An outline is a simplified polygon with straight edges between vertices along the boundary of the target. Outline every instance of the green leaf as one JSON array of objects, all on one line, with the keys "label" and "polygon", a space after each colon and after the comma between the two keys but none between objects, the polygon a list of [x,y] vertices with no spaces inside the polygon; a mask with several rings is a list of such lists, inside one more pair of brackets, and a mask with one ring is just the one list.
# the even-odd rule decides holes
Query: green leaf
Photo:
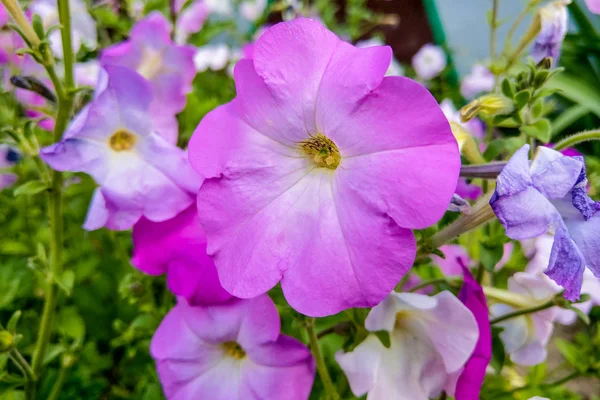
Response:
[{"label": "green leaf", "polygon": [[487,271],[493,271],[495,267],[502,258],[504,253],[504,244],[502,243],[486,244],[488,243],[481,243],[480,250],[480,262],[483,264]]},{"label": "green leaf", "polygon": [[557,338],[555,343],[559,351],[568,362],[575,368],[580,371],[585,371],[587,368],[585,361],[587,357],[581,353],[578,347],[574,344],[563,339]]},{"label": "green leaf", "polygon": [[48,189],[47,183],[37,180],[33,180],[35,181],[30,181],[23,184],[18,187],[14,190],[14,196],[17,197],[23,195],[34,195],[42,192]]},{"label": "green leaf", "polygon": [[506,360],[506,355],[504,345],[502,341],[499,336],[503,329],[502,327],[492,326],[492,357],[490,362],[491,366],[495,369],[498,374],[500,374],[503,368],[504,364]]},{"label": "green leaf", "polygon": [[42,20],[40,16],[36,14],[34,14],[32,18],[32,25],[35,32],[40,39],[43,40],[45,36],[44,28]]},{"label": "green leaf", "polygon": [[60,287],[65,291],[67,295],[71,294],[75,279],[75,273],[71,270],[66,270],[62,275],[62,276],[60,280]]},{"label": "green leaf", "polygon": [[525,107],[531,98],[531,91],[527,89],[520,91],[516,93],[514,97],[516,108],[520,110],[521,109]]},{"label": "green leaf", "polygon": [[507,97],[511,99],[513,99],[515,95],[514,90],[514,88],[512,84],[508,78],[504,78],[501,84],[501,89],[503,94]]},{"label": "green leaf", "polygon": [[536,138],[544,143],[548,143],[550,141],[551,133],[551,125],[549,119],[541,119],[537,121],[532,125],[528,125],[521,127],[521,131],[528,136]]},{"label": "green leaf", "polygon": [[531,107],[531,111],[533,119],[537,120],[542,114],[544,110],[544,98],[540,98],[535,101]]},{"label": "green leaf", "polygon": [[554,137],[570,126],[584,116],[590,113],[590,111],[588,107],[581,105],[575,105],[568,108],[559,114],[552,122],[551,137]]},{"label": "green leaf", "polygon": [[385,348],[390,348],[391,344],[390,335],[388,331],[384,330],[378,330],[380,331],[373,332],[377,337]]},{"label": "green leaf", "polygon": [[571,310],[576,313],[576,314],[580,320],[581,319],[586,325],[590,325],[590,320],[589,316],[580,309],[570,304],[569,304],[564,307],[565,308]]},{"label": "green leaf", "polygon": [[10,333],[15,334],[16,332],[17,325],[21,317],[22,313],[20,310],[16,310],[12,315],[7,324],[7,328],[6,328]]},{"label": "green leaf", "polygon": [[77,340],[83,338],[85,334],[85,324],[83,319],[78,312],[76,308],[71,306],[72,307],[66,307],[60,310],[57,317],[57,325],[59,333],[64,336]]},{"label": "green leaf", "polygon": [[560,95],[581,105],[586,107],[595,114],[600,117],[600,89],[597,87],[582,79],[564,73],[555,76],[546,83],[546,88],[558,90],[560,91]]},{"label": "green leaf", "polygon": [[514,153],[517,149],[521,147],[524,143],[523,139],[518,137],[513,137],[511,138],[503,138],[494,140],[487,146],[483,156],[487,161],[491,161],[497,158],[499,155],[504,154],[509,155]]}]

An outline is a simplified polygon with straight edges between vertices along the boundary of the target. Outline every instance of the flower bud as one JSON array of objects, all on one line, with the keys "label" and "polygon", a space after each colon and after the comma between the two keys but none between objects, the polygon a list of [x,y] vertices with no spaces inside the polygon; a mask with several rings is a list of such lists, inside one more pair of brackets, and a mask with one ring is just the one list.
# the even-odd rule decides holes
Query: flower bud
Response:
[{"label": "flower bud", "polygon": [[10,332],[6,331],[0,331],[0,353],[5,352],[7,352],[11,350],[14,344],[13,336]]},{"label": "flower bud", "polygon": [[450,124],[452,132],[454,136],[458,143],[460,153],[466,158],[469,162],[477,164],[481,164],[486,163],[482,156],[472,136],[468,133],[466,129],[459,124],[452,122]]},{"label": "flower bud", "polygon": [[510,113],[513,111],[514,107],[512,100],[498,93],[493,93],[478,98],[472,101],[460,110],[461,121],[466,122],[474,118],[479,113],[489,117],[497,115],[505,115]]}]

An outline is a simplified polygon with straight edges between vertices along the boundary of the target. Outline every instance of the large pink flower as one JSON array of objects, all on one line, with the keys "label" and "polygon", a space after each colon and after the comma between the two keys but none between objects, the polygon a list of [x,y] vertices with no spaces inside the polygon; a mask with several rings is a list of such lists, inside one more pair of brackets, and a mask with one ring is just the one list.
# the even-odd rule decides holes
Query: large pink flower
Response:
[{"label": "large pink flower", "polygon": [[423,228],[437,222],[447,208],[456,186],[460,164],[458,148],[447,121],[434,98],[418,83],[403,77],[384,77],[392,56],[391,48],[385,46],[360,49],[342,41],[315,20],[298,19],[273,26],[257,40],[252,59],[238,61],[234,76],[238,95],[232,102],[218,108],[205,117],[190,140],[189,155],[192,166],[207,179],[199,191],[198,204],[200,219],[208,237],[208,252],[214,258],[223,287],[237,297],[249,298],[265,292],[280,282],[288,302],[298,311],[313,316],[329,315],[350,307],[370,307],[382,301],[412,265],[415,255],[415,240],[411,229]]}]

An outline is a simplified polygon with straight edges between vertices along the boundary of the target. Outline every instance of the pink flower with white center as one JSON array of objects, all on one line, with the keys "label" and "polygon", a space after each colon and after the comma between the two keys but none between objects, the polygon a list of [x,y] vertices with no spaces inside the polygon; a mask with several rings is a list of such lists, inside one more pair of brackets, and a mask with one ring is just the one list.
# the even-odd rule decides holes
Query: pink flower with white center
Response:
[{"label": "pink flower with white center", "polygon": [[309,350],[299,341],[291,337],[280,334],[280,320],[274,303],[266,294],[247,300],[233,299],[223,304],[192,307],[182,301],[169,312],[155,333],[150,347],[151,355],[156,361],[158,373],[166,398],[170,400],[195,400],[199,399],[222,400],[270,399],[285,400],[308,400],[315,374],[315,364]]},{"label": "pink flower with white center", "polygon": [[[526,272],[538,274],[543,273],[549,264],[551,255],[551,251],[554,240],[554,236],[550,234],[545,234],[532,240],[533,243],[526,247],[533,247],[532,256],[529,263],[526,268]],[[600,280],[596,278],[590,270],[586,269],[583,274],[582,288],[580,292],[590,295],[590,300],[580,303],[572,305],[580,310],[587,315],[594,305],[600,305]],[[567,325],[573,324],[578,318],[576,313],[571,310],[559,308],[557,311],[556,319],[560,324]],[[560,286],[548,278],[550,284],[554,286],[557,292],[563,289]]]},{"label": "pink flower with white center", "polygon": [[55,170],[89,173],[99,185],[94,194],[84,226],[88,231],[104,227],[116,230],[129,229],[143,217],[157,223],[171,219],[194,203],[194,196],[202,182],[202,178],[193,171],[183,150],[166,141],[154,131],[149,115],[152,93],[148,82],[131,69],[112,66],[102,71],[94,98],[74,119],[59,142],[40,150],[40,157]]},{"label": "pink flower with white center", "polygon": [[453,394],[458,376],[474,350],[479,336],[478,325],[471,311],[458,299],[448,291],[443,291],[432,297],[414,293],[392,293],[381,303],[373,308],[365,321],[365,328],[372,332],[387,330],[390,334],[390,347],[386,348],[375,335],[370,335],[350,353],[337,352],[335,357],[347,377],[353,393],[359,397],[367,393],[367,400],[425,400],[438,397],[443,389],[449,394]]},{"label": "pink flower with white center", "polygon": [[[556,317],[557,307],[547,309],[505,320],[495,325],[505,328],[499,335],[505,346],[506,352],[510,354],[511,360],[516,364],[529,366],[538,364],[544,361],[547,355],[546,347],[551,337],[553,330],[553,323]],[[550,279],[542,273],[536,274],[525,272],[518,272],[508,279],[508,289],[513,292],[515,304],[510,305],[499,303],[493,304],[490,308],[492,319],[516,311],[516,302],[521,307],[532,307],[550,300],[559,291]]]},{"label": "pink flower with white center", "polygon": [[600,0],[585,0],[585,2],[588,8],[592,13],[596,14],[600,14]]},{"label": "pink flower with white center", "polygon": [[214,304],[226,301],[233,297],[220,286],[215,266],[212,260],[206,253],[206,237],[199,223],[195,204],[192,205],[171,219],[161,222],[154,222],[144,218],[135,224],[133,230],[133,257],[131,261],[136,268],[150,275],[158,275],[167,274],[167,283],[169,288],[174,294],[184,297],[191,305]]},{"label": "pink flower with white center", "polygon": [[181,46],[173,44],[170,38],[171,27],[165,17],[160,12],[153,12],[136,24],[131,33],[129,40],[104,49],[99,60],[103,66],[110,65],[124,66],[136,71],[151,83],[154,100],[150,107],[150,114],[153,120],[153,124],[158,133],[168,141],[174,144],[177,140],[178,126],[175,115],[184,109],[186,102],[186,96],[192,89],[191,84],[196,73],[193,60],[196,49],[192,46]]},{"label": "pink flower with white center", "polygon": [[429,43],[424,45],[412,58],[412,65],[418,77],[423,80],[429,80],[436,77],[446,68],[447,62],[447,55],[441,47]]},{"label": "pink flower with white center", "polygon": [[[69,0],[69,6],[71,15],[73,52],[77,53],[81,46],[91,50],[97,49],[97,36],[96,23],[89,13],[86,4],[83,0]],[[59,24],[57,0],[34,0],[28,9],[41,17],[45,29],[47,30],[51,27]],[[53,51],[59,58],[63,57],[62,41],[59,29],[55,29],[49,36],[50,45]]]},{"label": "pink flower with white center", "polygon": [[484,92],[491,92],[494,88],[495,82],[495,78],[488,68],[480,64],[475,64],[472,69],[470,74],[468,75],[462,80],[460,89],[463,96],[467,99],[471,99]]},{"label": "pink flower with white center", "polygon": [[384,77],[391,58],[390,47],[357,48],[341,40],[313,19],[298,19],[273,26],[257,40],[252,59],[241,59],[235,69],[236,99],[208,114],[196,129],[189,146],[190,163],[206,179],[198,195],[199,216],[208,238],[208,253],[214,258],[223,287],[236,297],[249,298],[266,292],[279,282],[290,305],[300,312],[314,316],[333,314],[350,307],[371,307],[383,300],[411,267],[415,256],[415,239],[411,229],[421,229],[438,221],[448,207],[457,181],[460,164],[457,145],[446,120],[433,97],[418,83],[403,77]]}]

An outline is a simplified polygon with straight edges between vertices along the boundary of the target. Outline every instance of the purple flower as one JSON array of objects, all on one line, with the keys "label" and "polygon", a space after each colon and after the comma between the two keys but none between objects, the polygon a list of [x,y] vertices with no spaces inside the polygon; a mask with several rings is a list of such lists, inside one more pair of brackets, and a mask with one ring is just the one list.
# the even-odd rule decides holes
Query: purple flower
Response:
[{"label": "purple flower", "polygon": [[102,52],[100,59],[101,65],[115,65],[127,67],[136,71],[150,82],[154,99],[150,106],[150,115],[153,120],[153,124],[158,133],[171,143],[176,143],[178,132],[177,122],[175,115],[184,109],[186,102],[186,95],[192,90],[191,83],[196,73],[193,60],[195,51],[193,46],[180,46],[173,44],[170,38],[171,27],[165,17],[158,12],[153,12],[136,24],[131,32],[129,40],[109,47]]},{"label": "purple flower", "polygon": [[470,100],[483,92],[491,92],[494,88],[495,78],[488,68],[480,64],[475,64],[472,69],[470,74],[465,77],[462,82],[460,87],[461,93],[465,98]]},{"label": "purple flower", "polygon": [[600,14],[600,0],[585,0],[585,2],[590,11],[591,12],[595,14]]},{"label": "purple flower", "polygon": [[140,219],[133,227],[133,253],[132,264],[137,268],[151,275],[167,274],[167,283],[169,288],[174,294],[184,297],[191,305],[214,304],[228,300],[233,297],[221,287],[214,263],[206,253],[206,237],[199,223],[195,203],[173,218],[163,222],[153,222],[145,218]]},{"label": "purple flower", "polygon": [[290,305],[300,312],[313,316],[333,314],[347,308],[373,306],[386,297],[412,265],[415,257],[415,239],[412,231],[436,223],[446,210],[456,186],[460,164],[457,145],[448,123],[433,97],[418,83],[403,77],[384,77],[392,56],[390,47],[357,48],[341,40],[316,21],[302,18],[272,26],[256,42],[253,60],[241,59],[235,67],[236,99],[214,110],[203,119],[191,138],[189,150],[191,164],[206,179],[198,195],[199,216],[208,238],[208,252],[214,259],[224,288],[236,297],[249,298],[266,292],[279,282]]},{"label": "purple flower", "polygon": [[431,297],[421,294],[392,292],[386,299],[371,310],[365,321],[365,328],[371,332],[386,330],[390,335],[390,347],[386,348],[375,335],[370,335],[351,352],[345,353],[340,351],[334,356],[348,378],[352,392],[358,397],[368,393],[367,400],[422,400],[438,397],[443,389],[452,395],[456,383],[455,379],[471,355],[478,341],[478,326],[473,314],[451,292],[443,291]]},{"label": "purple flower", "polygon": [[545,147],[539,147],[537,155],[530,166],[527,155],[530,146],[526,145],[516,152],[498,177],[496,191],[490,202],[491,206],[506,230],[506,234],[511,238],[520,240],[539,236],[550,230],[556,233],[546,274],[565,289],[565,298],[573,301],[579,299],[585,267],[589,268],[596,277],[600,279],[600,259],[596,256],[600,250],[600,222],[599,205],[588,197],[585,189],[587,181],[582,157],[569,157]]},{"label": "purple flower", "polygon": [[155,333],[150,347],[151,355],[156,361],[158,373],[165,394],[168,400],[192,400],[199,399],[222,400],[270,399],[287,400],[306,400],[309,396],[315,375],[315,363],[308,349],[296,339],[280,334],[280,319],[273,301],[265,294],[249,300],[233,299],[223,304],[192,307],[182,301],[169,312]]},{"label": "purple flower", "polygon": [[479,332],[479,337],[475,348],[458,379],[455,391],[455,400],[478,400],[481,388],[485,375],[486,369],[491,359],[492,351],[492,341],[491,328],[489,320],[487,302],[482,288],[463,263],[462,267],[464,279],[463,285],[458,295],[459,300],[469,309],[475,318]]},{"label": "purple flower", "polygon": [[[16,164],[20,160],[21,156],[17,150],[7,145],[0,145],[0,169],[10,168]],[[16,182],[17,178],[16,174],[8,173],[0,173],[0,190],[12,185]]]},{"label": "purple flower", "polygon": [[170,219],[191,205],[202,180],[189,166],[184,151],[167,142],[154,131],[149,116],[152,95],[150,86],[142,77],[130,69],[119,67],[108,67],[101,74],[94,98],[74,119],[60,142],[40,150],[40,157],[53,168],[62,171],[85,172],[91,175],[100,186],[94,194],[84,227],[90,231],[104,226],[115,230],[129,229],[143,216],[152,221],[159,222]]},{"label": "purple flower", "polygon": [[531,51],[531,55],[536,62],[540,62],[544,57],[551,57],[555,63],[559,56],[562,44],[567,32],[568,15],[566,7],[572,0],[556,0],[540,9],[536,18],[540,18],[541,30],[535,40]]},{"label": "purple flower", "polygon": [[191,4],[182,11],[177,19],[175,30],[175,42],[179,44],[184,44],[191,35],[201,30],[204,23],[209,14],[209,10],[202,0],[197,0]]}]

